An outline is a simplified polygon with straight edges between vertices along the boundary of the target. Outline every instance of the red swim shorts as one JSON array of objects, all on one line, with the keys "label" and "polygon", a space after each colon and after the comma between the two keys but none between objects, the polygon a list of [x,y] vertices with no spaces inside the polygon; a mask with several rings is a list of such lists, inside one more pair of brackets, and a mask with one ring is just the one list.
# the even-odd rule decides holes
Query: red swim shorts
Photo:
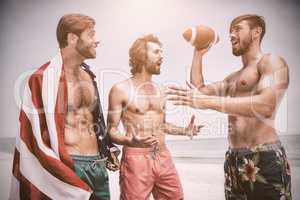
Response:
[{"label": "red swim shorts", "polygon": [[149,200],[151,192],[155,200],[178,200],[183,199],[183,193],[182,188],[179,177],[171,157],[170,153],[166,147],[167,146],[159,146],[161,147],[149,148],[135,148],[123,147],[123,153],[121,162],[120,177],[120,187],[121,191],[120,198],[122,200]]}]

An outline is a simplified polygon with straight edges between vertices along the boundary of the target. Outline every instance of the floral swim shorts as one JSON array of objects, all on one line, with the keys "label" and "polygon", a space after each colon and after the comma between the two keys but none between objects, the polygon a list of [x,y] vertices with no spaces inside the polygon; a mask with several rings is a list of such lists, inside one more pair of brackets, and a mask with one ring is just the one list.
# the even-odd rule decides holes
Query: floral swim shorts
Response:
[{"label": "floral swim shorts", "polygon": [[273,143],[262,144],[250,149],[248,148],[229,148],[225,155],[224,171],[225,173],[225,194],[226,200],[291,200],[291,177],[290,168],[284,148],[278,140],[277,142]]}]

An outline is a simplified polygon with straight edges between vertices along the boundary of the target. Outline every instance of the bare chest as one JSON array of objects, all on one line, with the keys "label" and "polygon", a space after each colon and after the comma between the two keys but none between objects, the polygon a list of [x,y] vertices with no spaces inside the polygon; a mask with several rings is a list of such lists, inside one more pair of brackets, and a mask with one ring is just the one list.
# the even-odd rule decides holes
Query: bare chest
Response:
[{"label": "bare chest", "polygon": [[165,108],[164,103],[164,98],[160,91],[152,88],[153,89],[147,89],[135,90],[132,95],[128,95],[128,100],[125,104],[128,106],[127,110],[134,113],[139,114],[145,114],[150,111],[155,111],[153,112],[159,113],[163,112],[164,108]]},{"label": "bare chest", "polygon": [[246,68],[239,72],[228,81],[228,83],[227,94],[232,97],[239,96],[243,96],[251,94],[255,94],[257,91],[257,87],[260,77],[256,67],[248,67],[250,68]]},{"label": "bare chest", "polygon": [[73,109],[77,109],[83,107],[88,107],[92,105],[95,99],[95,89],[92,80],[87,76],[89,75],[83,74],[86,72],[82,72],[76,76],[69,75],[66,76],[67,82],[68,105],[68,107],[72,107]]}]

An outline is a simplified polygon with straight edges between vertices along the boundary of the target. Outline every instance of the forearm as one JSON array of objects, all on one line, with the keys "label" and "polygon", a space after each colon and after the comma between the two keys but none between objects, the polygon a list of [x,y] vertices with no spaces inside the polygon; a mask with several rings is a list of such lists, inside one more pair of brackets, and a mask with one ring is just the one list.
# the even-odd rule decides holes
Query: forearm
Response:
[{"label": "forearm", "polygon": [[196,51],[195,50],[192,64],[190,76],[190,82],[202,93],[206,95],[220,95],[218,91],[217,85],[212,85],[214,84],[209,85],[205,85],[203,75],[202,66],[203,54],[200,53]]},{"label": "forearm", "polygon": [[200,54],[196,51],[194,51],[194,55],[193,57],[191,70],[190,75],[190,80],[193,85],[199,89],[205,86],[204,83],[203,75],[202,70],[202,59],[203,55]]},{"label": "forearm", "polygon": [[185,135],[186,129],[185,127],[176,126],[176,125],[166,122],[164,125],[164,132],[171,135]]},{"label": "forearm", "polygon": [[113,142],[119,145],[123,145],[130,146],[130,144],[131,138],[129,136],[123,135],[123,134],[119,132],[117,128],[112,128],[109,130],[109,134],[112,141]]},{"label": "forearm", "polygon": [[236,115],[248,117],[256,117],[261,116],[267,118],[271,117],[273,113],[274,109],[273,103],[267,100],[262,99],[259,95],[255,95],[257,96],[241,97],[227,97],[211,96],[207,96],[203,101],[204,106],[203,107],[232,115]]}]

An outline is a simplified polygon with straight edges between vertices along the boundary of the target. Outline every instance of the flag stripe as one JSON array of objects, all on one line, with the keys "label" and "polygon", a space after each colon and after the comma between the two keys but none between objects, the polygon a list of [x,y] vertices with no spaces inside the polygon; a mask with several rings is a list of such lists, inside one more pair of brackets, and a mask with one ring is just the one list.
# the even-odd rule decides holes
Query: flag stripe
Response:
[{"label": "flag stripe", "polygon": [[52,58],[51,63],[44,71],[43,76],[43,80],[41,88],[42,88],[42,98],[44,106],[47,125],[48,127],[48,132],[51,133],[50,142],[51,142],[51,146],[54,152],[58,155],[59,155],[58,139],[58,135],[56,129],[55,115],[54,113],[55,111],[56,99],[59,94],[58,91],[59,79],[61,75],[62,68],[59,63],[62,63],[62,59],[60,55],[57,55],[53,60]]},{"label": "flag stripe", "polygon": [[[11,177],[11,186],[10,190],[9,199],[7,200],[20,200],[20,186],[19,188],[20,184],[19,179],[17,179],[14,175],[14,173]],[[20,170],[18,169],[17,169],[18,171]]]},{"label": "flag stripe", "polygon": [[32,95],[32,102],[36,109],[37,109],[39,116],[40,131],[43,143],[48,147],[51,148],[50,139],[50,138],[47,125],[46,120],[45,112],[43,103],[42,96],[41,92],[42,92],[41,88],[43,81],[43,77],[42,75],[47,66],[49,66],[50,62],[49,62],[45,64],[30,77],[29,82],[29,87]]},{"label": "flag stripe", "polygon": [[25,143],[21,139],[20,144],[20,149],[22,149],[22,154],[20,157],[20,164],[21,162],[20,168],[21,174],[27,179],[41,191],[52,199],[89,199],[90,192],[82,189],[78,187],[73,186],[61,181],[47,171],[41,164],[35,155],[33,155],[27,147]]},{"label": "flag stripe", "polygon": [[64,144],[64,133],[65,115],[63,114],[67,113],[67,86],[66,81],[64,78],[64,71],[62,71],[62,74],[60,78],[58,89],[58,94],[60,94],[61,95],[57,95],[57,100],[55,108],[55,121],[57,134],[58,138],[59,146],[59,151],[60,159],[71,168],[73,168],[73,162],[71,158],[67,152],[66,152]]},{"label": "flag stripe", "polygon": [[[89,188],[86,183],[81,180],[75,173],[72,169],[67,166],[62,162],[56,158],[49,156],[42,150],[39,147],[33,133],[30,121],[27,117],[25,113],[21,111],[22,115],[21,130],[21,141],[19,142],[24,142],[30,152],[39,159],[40,164],[50,173],[52,174],[60,180],[75,186],[80,187],[88,191],[90,189]],[[24,127],[22,126],[23,124],[28,126]]]},{"label": "flag stripe", "polygon": [[37,199],[48,200],[52,200],[48,196],[43,193],[29,181],[23,176],[21,174],[20,180],[21,184],[20,191],[20,199],[23,200],[30,200]]},{"label": "flag stripe", "polygon": [[[19,151],[15,148],[13,171],[12,181],[14,185],[15,188],[12,188],[11,191],[10,198],[11,200],[15,200],[19,199],[24,200],[29,199],[27,200],[36,199],[41,199],[45,200],[50,199],[49,197],[44,194],[40,191],[23,176],[20,171],[20,155]],[[18,183],[21,182],[21,184]]]},{"label": "flag stripe", "polygon": [[58,155],[50,148],[46,146],[42,139],[39,116],[38,111],[36,110],[34,105],[32,101],[32,96],[30,90],[29,85],[25,85],[25,91],[23,97],[23,104],[20,113],[20,132],[21,135],[22,133],[26,135],[26,130],[29,129],[31,134],[32,134],[36,141],[40,150],[41,150],[49,156],[56,158],[58,158]]},{"label": "flag stripe", "polygon": [[20,120],[20,133],[16,139],[16,143],[13,166],[12,186],[11,190],[10,199],[70,199],[74,200],[89,199],[92,191],[90,187],[82,180],[76,174],[73,168],[73,162],[70,156],[65,149],[64,142],[64,136],[65,114],[67,110],[67,90],[66,83],[62,67],[62,62],[61,53],[49,62],[43,65],[28,78],[28,82],[25,86],[19,120]]}]

